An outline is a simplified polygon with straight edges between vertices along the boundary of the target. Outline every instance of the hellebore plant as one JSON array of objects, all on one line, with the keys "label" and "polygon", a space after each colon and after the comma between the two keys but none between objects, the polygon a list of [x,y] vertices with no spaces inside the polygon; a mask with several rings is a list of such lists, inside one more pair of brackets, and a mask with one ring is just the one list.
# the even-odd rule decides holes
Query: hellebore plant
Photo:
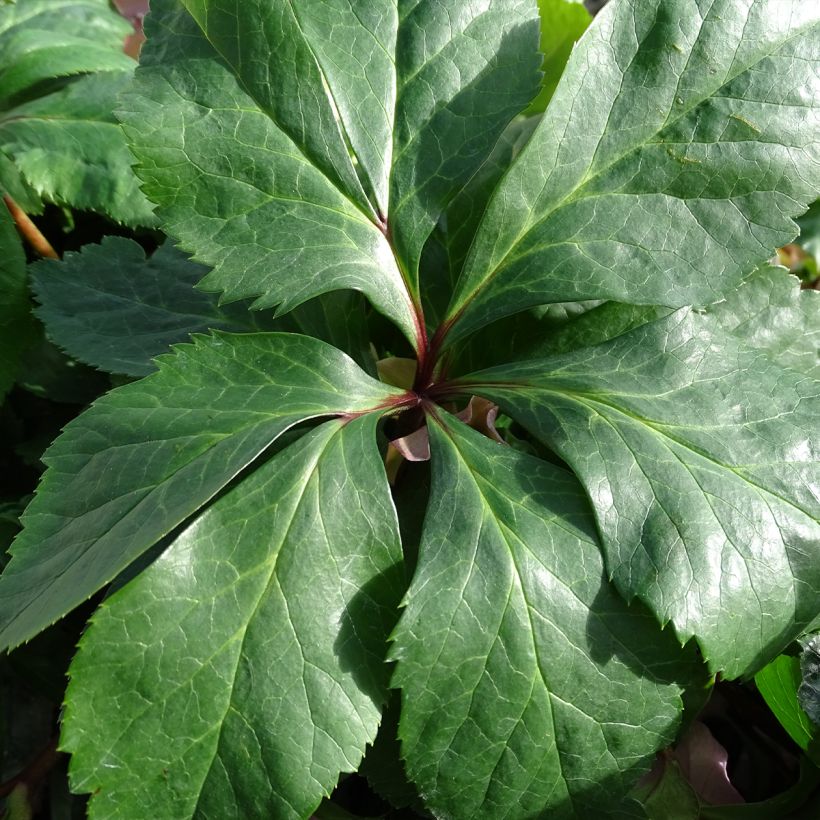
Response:
[{"label": "hellebore plant", "polygon": [[[820,192],[820,5],[802,0],[614,0],[577,44],[542,117],[522,118],[541,87],[540,15],[535,0],[152,0],[140,65],[118,111],[146,195],[170,244],[150,258],[125,238],[35,268],[34,288],[47,323],[61,292],[63,345],[78,357],[139,379],[111,391],[66,427],[45,457],[48,467],[0,583],[2,646],[15,648],[110,584],[72,663],[61,735],[74,791],[89,793],[91,818],[309,818],[344,773],[372,767],[395,744],[423,809],[441,818],[641,817],[629,791],[659,750],[676,741],[687,696],[697,700],[711,677],[752,677],[809,627],[820,612],[817,299],[767,260],[798,234],[795,221]],[[87,352],[89,334],[129,322],[129,333],[154,342]],[[127,294],[105,290],[110,267],[124,267],[143,307],[120,312]],[[75,297],[100,309],[87,326],[65,304]],[[218,328],[151,360],[184,330]],[[399,453],[421,459],[427,438],[430,467],[402,462]]]}]

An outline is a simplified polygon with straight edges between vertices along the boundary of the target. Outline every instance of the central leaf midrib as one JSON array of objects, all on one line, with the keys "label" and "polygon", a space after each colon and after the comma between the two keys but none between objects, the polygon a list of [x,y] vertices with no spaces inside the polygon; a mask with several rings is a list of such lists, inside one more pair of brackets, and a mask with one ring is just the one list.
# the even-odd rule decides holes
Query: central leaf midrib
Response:
[{"label": "central leaf midrib", "polygon": [[[655,133],[648,136],[647,139],[623,152],[591,175],[587,175],[579,184],[533,223],[527,225],[510,244],[509,249],[493,268],[481,279],[470,293],[459,301],[459,305],[455,313],[448,311],[448,318],[453,321],[464,313],[468,305],[506,268],[514,264],[518,259],[513,253],[516,247],[533,231],[550,218],[554,213],[581,198],[581,194],[588,185],[599,178],[628,156],[637,152],[651,144],[660,144],[654,141],[664,130],[676,123],[708,100],[716,96],[720,90],[759,63],[770,57],[794,39],[804,34],[806,29],[820,26],[814,22],[800,28],[793,34],[778,42],[772,50],[758,55],[749,63],[744,65],[734,74],[728,74],[717,87],[679,111],[675,117],[667,119]],[[595,146],[597,151],[601,141]],[[546,243],[543,248],[552,246]]]}]

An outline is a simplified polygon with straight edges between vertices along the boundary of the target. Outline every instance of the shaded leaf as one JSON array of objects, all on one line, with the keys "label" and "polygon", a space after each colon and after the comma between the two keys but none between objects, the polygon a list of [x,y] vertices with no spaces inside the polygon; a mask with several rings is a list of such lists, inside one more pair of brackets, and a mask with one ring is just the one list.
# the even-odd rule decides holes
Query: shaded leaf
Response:
[{"label": "shaded leaf", "polygon": [[693,0],[621,0],[604,8],[572,54],[561,84],[538,128],[492,197],[448,312],[452,341],[493,320],[543,302],[597,299],[674,307],[715,302],[798,233],[794,220],[815,197],[820,186],[820,148],[814,136],[820,126],[820,6],[795,0],[721,0],[707,4]]},{"label": "shaded leaf", "polygon": [[735,676],[752,674],[776,656],[814,618],[820,605],[820,566],[813,555],[820,536],[820,476],[814,439],[820,384],[776,364],[763,352],[746,347],[712,320],[684,309],[598,346],[558,357],[489,370],[465,379],[465,388],[489,398],[553,449],[574,469],[590,495],[603,538],[608,571],[627,600],[636,596],[650,605],[662,623],[672,620],[682,641],[696,635],[712,670]]},{"label": "shaded leaf", "polygon": [[340,771],[356,770],[368,742],[374,739],[387,692],[386,641],[403,587],[397,523],[375,440],[376,416],[324,424],[262,466],[190,524],[153,565],[106,602],[94,616],[72,667],[62,746],[73,754],[70,775],[74,790],[93,793],[89,816],[307,818],[334,786]]},{"label": "shaded leaf", "polygon": [[658,748],[672,741],[678,723],[681,685],[696,678],[698,666],[691,651],[682,653],[670,635],[662,633],[649,613],[625,605],[606,579],[590,513],[580,486],[568,472],[490,441],[448,416],[429,422],[433,453],[433,484],[417,568],[394,639],[393,657],[398,663],[393,684],[402,687],[401,742],[409,774],[436,815],[469,818],[548,816],[553,818],[642,816],[623,796]]},{"label": "shaded leaf", "polygon": [[24,517],[24,529],[12,547],[13,558],[0,580],[0,644],[12,647],[32,636],[95,592],[210,499],[286,430],[301,421],[321,416],[358,412],[389,405],[397,393],[364,374],[348,357],[317,339],[289,334],[245,334],[236,336],[218,333],[177,348],[173,354],[160,358],[158,373],[112,391],[68,425],[43,458],[49,467]]},{"label": "shaded leaf", "polygon": [[215,296],[195,290],[194,286],[208,269],[191,261],[167,242],[149,258],[135,241],[118,237],[106,237],[100,245],[86,245],[80,253],[68,253],[62,261],[44,260],[33,265],[31,271],[32,289],[41,306],[36,312],[51,339],[76,359],[109,372],[143,377],[155,369],[154,357],[166,352],[172,344],[187,341],[190,334],[214,329],[235,331],[260,329],[244,304],[220,307]]},{"label": "shaded leaf", "polygon": [[26,275],[25,254],[12,219],[6,207],[0,199],[0,401],[15,380],[19,365],[20,355],[31,340],[32,335],[31,320],[31,308],[26,287]]}]

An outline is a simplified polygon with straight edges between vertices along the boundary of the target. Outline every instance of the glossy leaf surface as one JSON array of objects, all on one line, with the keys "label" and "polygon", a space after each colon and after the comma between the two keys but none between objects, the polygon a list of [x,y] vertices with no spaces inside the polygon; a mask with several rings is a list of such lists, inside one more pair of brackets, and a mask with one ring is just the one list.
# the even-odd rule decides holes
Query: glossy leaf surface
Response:
[{"label": "glossy leaf surface", "polygon": [[619,0],[603,10],[573,53],[558,89],[539,127],[493,196],[449,310],[454,339],[500,317],[543,302],[596,299],[674,307],[715,302],[798,232],[792,219],[804,210],[820,190],[820,151],[816,137],[820,121],[820,7],[797,0]]},{"label": "glossy leaf surface", "polygon": [[717,318],[724,328],[744,340],[745,345],[765,351],[780,364],[820,380],[820,293],[813,290],[801,290],[799,281],[782,268],[765,266],[737,290],[727,295],[725,301],[709,307],[709,313]]},{"label": "glossy leaf surface", "polygon": [[315,339],[291,334],[217,335],[202,337],[159,360],[160,372],[107,394],[68,426],[43,457],[48,469],[24,518],[24,530],[12,546],[13,559],[0,580],[0,644],[14,647],[75,607],[216,494],[286,430],[299,422],[319,416],[363,411],[386,404],[396,392],[365,375],[345,354]]},{"label": "glossy leaf surface", "polygon": [[[387,689],[386,641],[404,585],[397,523],[375,439],[376,416],[368,416],[346,424],[330,421],[271,459],[191,523],[152,566],[105,603],[94,618],[71,669],[70,707],[65,719],[64,747],[75,752],[70,773],[74,790],[93,793],[90,818],[137,817],[301,818],[309,816],[343,771],[356,770],[368,742],[374,739]],[[106,683],[114,674],[117,691]]]},{"label": "glossy leaf surface", "polygon": [[464,818],[547,816],[556,818],[641,816],[620,801],[628,783],[675,733],[680,707],[678,682],[693,680],[698,668],[693,653],[682,653],[670,633],[662,633],[649,613],[625,605],[606,579],[591,514],[579,483],[567,472],[488,440],[450,417],[429,424],[433,458],[433,483],[417,567],[391,653],[398,662],[394,683],[402,688],[400,738],[409,773],[436,815]]},{"label": "glossy leaf surface", "polygon": [[820,470],[813,431],[820,406],[820,383],[775,364],[766,353],[746,347],[713,321],[685,309],[598,346],[558,357],[489,370],[470,378],[476,392],[492,400],[561,455],[582,480],[591,499],[602,534],[608,570],[627,600],[636,596],[650,604],[663,624],[671,619],[683,640],[695,634],[712,669],[734,676],[753,673],[782,650],[813,619],[820,605],[820,567],[815,556],[820,536]]}]

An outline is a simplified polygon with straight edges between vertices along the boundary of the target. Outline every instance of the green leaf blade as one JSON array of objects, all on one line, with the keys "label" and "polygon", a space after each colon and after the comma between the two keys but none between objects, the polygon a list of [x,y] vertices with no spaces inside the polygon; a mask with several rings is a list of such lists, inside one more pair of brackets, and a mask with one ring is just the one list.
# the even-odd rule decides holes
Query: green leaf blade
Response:
[{"label": "green leaf blade", "polygon": [[726,330],[739,337],[750,347],[763,350],[783,366],[793,369],[815,379],[820,379],[820,293],[810,289],[801,289],[798,278],[787,274],[786,269],[770,266],[765,266],[735,291],[727,295],[724,301],[711,306],[708,310]]},{"label": "green leaf blade", "polygon": [[160,360],[160,371],[145,379],[110,392],[70,424],[46,453],[47,471],[24,519],[24,529],[12,548],[13,558],[0,581],[0,644],[17,646],[83,601],[206,502],[291,426],[313,417],[362,412],[388,405],[400,394],[365,375],[351,359],[316,339],[288,334],[217,334],[196,340]]},{"label": "green leaf blade", "polygon": [[606,581],[589,509],[577,482],[565,471],[490,441],[448,417],[429,424],[433,454],[433,485],[418,566],[394,640],[393,658],[398,661],[394,682],[403,690],[400,738],[409,773],[434,813],[465,818],[548,815],[555,818],[641,816],[624,798],[634,778],[647,766],[654,751],[672,739],[681,707],[676,679],[692,680],[697,666],[644,612],[626,606]]},{"label": "green leaf blade", "polygon": [[723,0],[708,5],[690,0],[622,1],[606,8],[577,46],[547,113],[527,146],[494,194],[449,310],[454,339],[500,317],[541,302],[599,299],[674,307],[715,302],[797,233],[793,219],[813,200],[820,185],[820,165],[815,134],[820,124],[820,86],[816,74],[820,55],[820,11],[796,0]]},{"label": "green leaf blade", "polygon": [[194,521],[143,574],[106,602],[95,616],[73,665],[62,746],[73,754],[70,776],[76,791],[100,792],[91,798],[90,817],[307,817],[333,788],[340,771],[355,770],[368,743],[374,739],[387,692],[386,641],[403,587],[398,527],[375,439],[375,415],[342,424],[330,421],[280,453]]},{"label": "green leaf blade", "polygon": [[813,556],[820,532],[820,468],[812,432],[817,415],[820,383],[776,364],[764,350],[753,350],[722,330],[716,321],[684,309],[598,346],[544,360],[488,370],[466,380],[476,392],[495,402],[565,459],[582,480],[592,501],[603,538],[608,570],[625,598],[639,597],[653,609],[662,623],[672,620],[682,640],[696,636],[713,671],[723,670],[728,677],[752,674],[781,651],[813,619],[820,604],[820,568]]},{"label": "green leaf blade", "polygon": [[396,51],[397,94],[389,218],[392,239],[414,287],[418,287],[418,267],[422,249],[443,211],[489,156],[506,126],[534,97],[539,86],[538,13],[534,0],[495,0],[491,3],[472,4],[456,0],[399,0],[400,21]]},{"label": "green leaf blade", "polygon": [[154,222],[151,206],[141,191],[131,167],[133,159],[127,148],[124,136],[112,113],[119,93],[132,81],[130,72],[104,72],[79,78],[63,89],[0,114],[0,149],[11,161],[0,163],[0,186],[13,192],[21,187],[29,189],[28,200],[34,199],[32,211],[40,212],[45,202],[107,214],[116,221],[133,226],[151,226]]},{"label": "green leaf blade", "polygon": [[41,31],[24,29],[12,38],[4,38],[4,48],[0,62],[0,107],[6,107],[24,92],[46,80],[99,71],[129,71],[133,69],[133,61],[122,51],[122,42],[117,42],[115,48],[84,38],[68,35],[61,31]]},{"label": "green leaf blade", "polygon": [[245,305],[220,307],[215,296],[193,289],[208,269],[192,262],[167,242],[149,258],[135,241],[119,237],[106,237],[100,245],[85,246],[80,253],[68,253],[62,261],[42,260],[31,267],[32,288],[40,307],[35,311],[51,339],[74,358],[108,372],[140,377],[155,371],[154,357],[167,352],[172,344],[185,342],[192,333],[204,333],[211,329],[231,331],[256,330]]}]

